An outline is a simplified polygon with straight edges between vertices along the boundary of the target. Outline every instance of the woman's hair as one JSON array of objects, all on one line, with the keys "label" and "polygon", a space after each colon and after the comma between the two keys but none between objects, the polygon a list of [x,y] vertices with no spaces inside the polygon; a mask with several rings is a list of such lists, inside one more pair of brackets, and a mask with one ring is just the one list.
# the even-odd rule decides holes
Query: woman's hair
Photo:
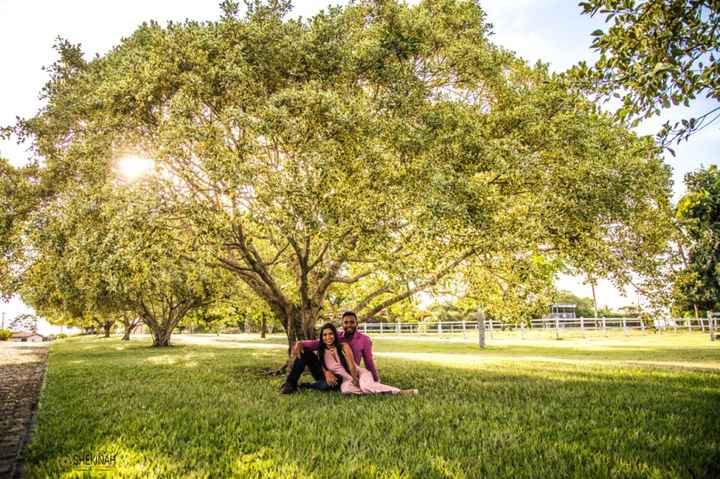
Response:
[{"label": "woman's hair", "polygon": [[343,347],[339,340],[336,326],[331,323],[325,323],[320,329],[320,342],[318,350],[318,354],[320,362],[323,368],[325,368],[324,354],[327,347],[323,339],[323,332],[328,329],[332,331],[334,338],[334,345],[338,354],[338,357],[344,369],[350,374],[350,371],[343,351]]}]

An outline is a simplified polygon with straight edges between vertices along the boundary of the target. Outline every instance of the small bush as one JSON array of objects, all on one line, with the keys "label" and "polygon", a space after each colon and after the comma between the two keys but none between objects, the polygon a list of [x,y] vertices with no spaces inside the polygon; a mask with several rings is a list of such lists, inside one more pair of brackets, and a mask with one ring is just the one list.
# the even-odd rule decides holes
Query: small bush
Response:
[{"label": "small bush", "polygon": [[63,339],[68,337],[68,335],[64,333],[60,333],[55,336],[55,339]]},{"label": "small bush", "polygon": [[12,334],[12,332],[8,329],[0,329],[0,341],[6,341],[11,338]]}]

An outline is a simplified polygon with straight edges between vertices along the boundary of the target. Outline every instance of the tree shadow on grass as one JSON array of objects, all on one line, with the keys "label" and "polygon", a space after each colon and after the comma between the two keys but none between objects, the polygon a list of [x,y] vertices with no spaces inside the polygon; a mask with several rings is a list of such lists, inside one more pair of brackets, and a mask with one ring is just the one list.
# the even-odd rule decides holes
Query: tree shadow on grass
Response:
[{"label": "tree shadow on grass", "polygon": [[[59,348],[53,352],[37,430],[28,458],[37,477],[62,475],[61,458],[75,454],[107,451],[110,444],[126,452],[124,477],[491,477],[711,477],[718,472],[718,375],[702,371],[661,371],[645,368],[583,368],[562,364],[482,368],[441,366],[433,363],[381,359],[380,366],[383,382],[401,387],[419,387],[420,397],[343,397],[339,394],[310,392],[281,397],[276,390],[281,379],[253,373],[270,361],[283,360],[283,351],[255,356],[253,350],[212,346],[181,346],[162,351],[139,346],[117,350],[104,345],[88,349]],[[162,354],[174,359],[171,364],[146,361]]]}]

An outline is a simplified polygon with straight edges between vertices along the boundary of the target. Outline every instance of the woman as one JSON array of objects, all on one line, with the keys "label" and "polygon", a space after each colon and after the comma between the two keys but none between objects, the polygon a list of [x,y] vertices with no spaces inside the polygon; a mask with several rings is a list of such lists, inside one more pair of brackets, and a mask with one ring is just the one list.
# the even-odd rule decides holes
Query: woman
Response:
[{"label": "woman", "polygon": [[402,390],[398,388],[376,382],[369,371],[356,365],[350,346],[339,341],[336,327],[331,322],[321,326],[320,333],[321,340],[318,351],[319,360],[324,370],[328,370],[342,378],[340,388],[342,394],[378,394],[382,393],[399,394],[418,394],[417,389]]}]

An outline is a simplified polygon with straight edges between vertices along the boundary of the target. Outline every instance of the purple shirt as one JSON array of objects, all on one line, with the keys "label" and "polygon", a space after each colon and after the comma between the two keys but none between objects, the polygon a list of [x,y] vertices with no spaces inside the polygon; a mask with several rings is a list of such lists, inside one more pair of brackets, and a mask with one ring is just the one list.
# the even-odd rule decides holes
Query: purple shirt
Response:
[{"label": "purple shirt", "polygon": [[[370,371],[375,381],[379,381],[379,375],[375,367],[372,354],[372,340],[366,335],[356,331],[348,343],[353,353],[355,362],[358,366],[362,358],[365,368]],[[302,340],[303,350],[314,351],[319,349],[320,340]],[[344,331],[339,331],[338,336],[341,342],[344,342]]]}]

